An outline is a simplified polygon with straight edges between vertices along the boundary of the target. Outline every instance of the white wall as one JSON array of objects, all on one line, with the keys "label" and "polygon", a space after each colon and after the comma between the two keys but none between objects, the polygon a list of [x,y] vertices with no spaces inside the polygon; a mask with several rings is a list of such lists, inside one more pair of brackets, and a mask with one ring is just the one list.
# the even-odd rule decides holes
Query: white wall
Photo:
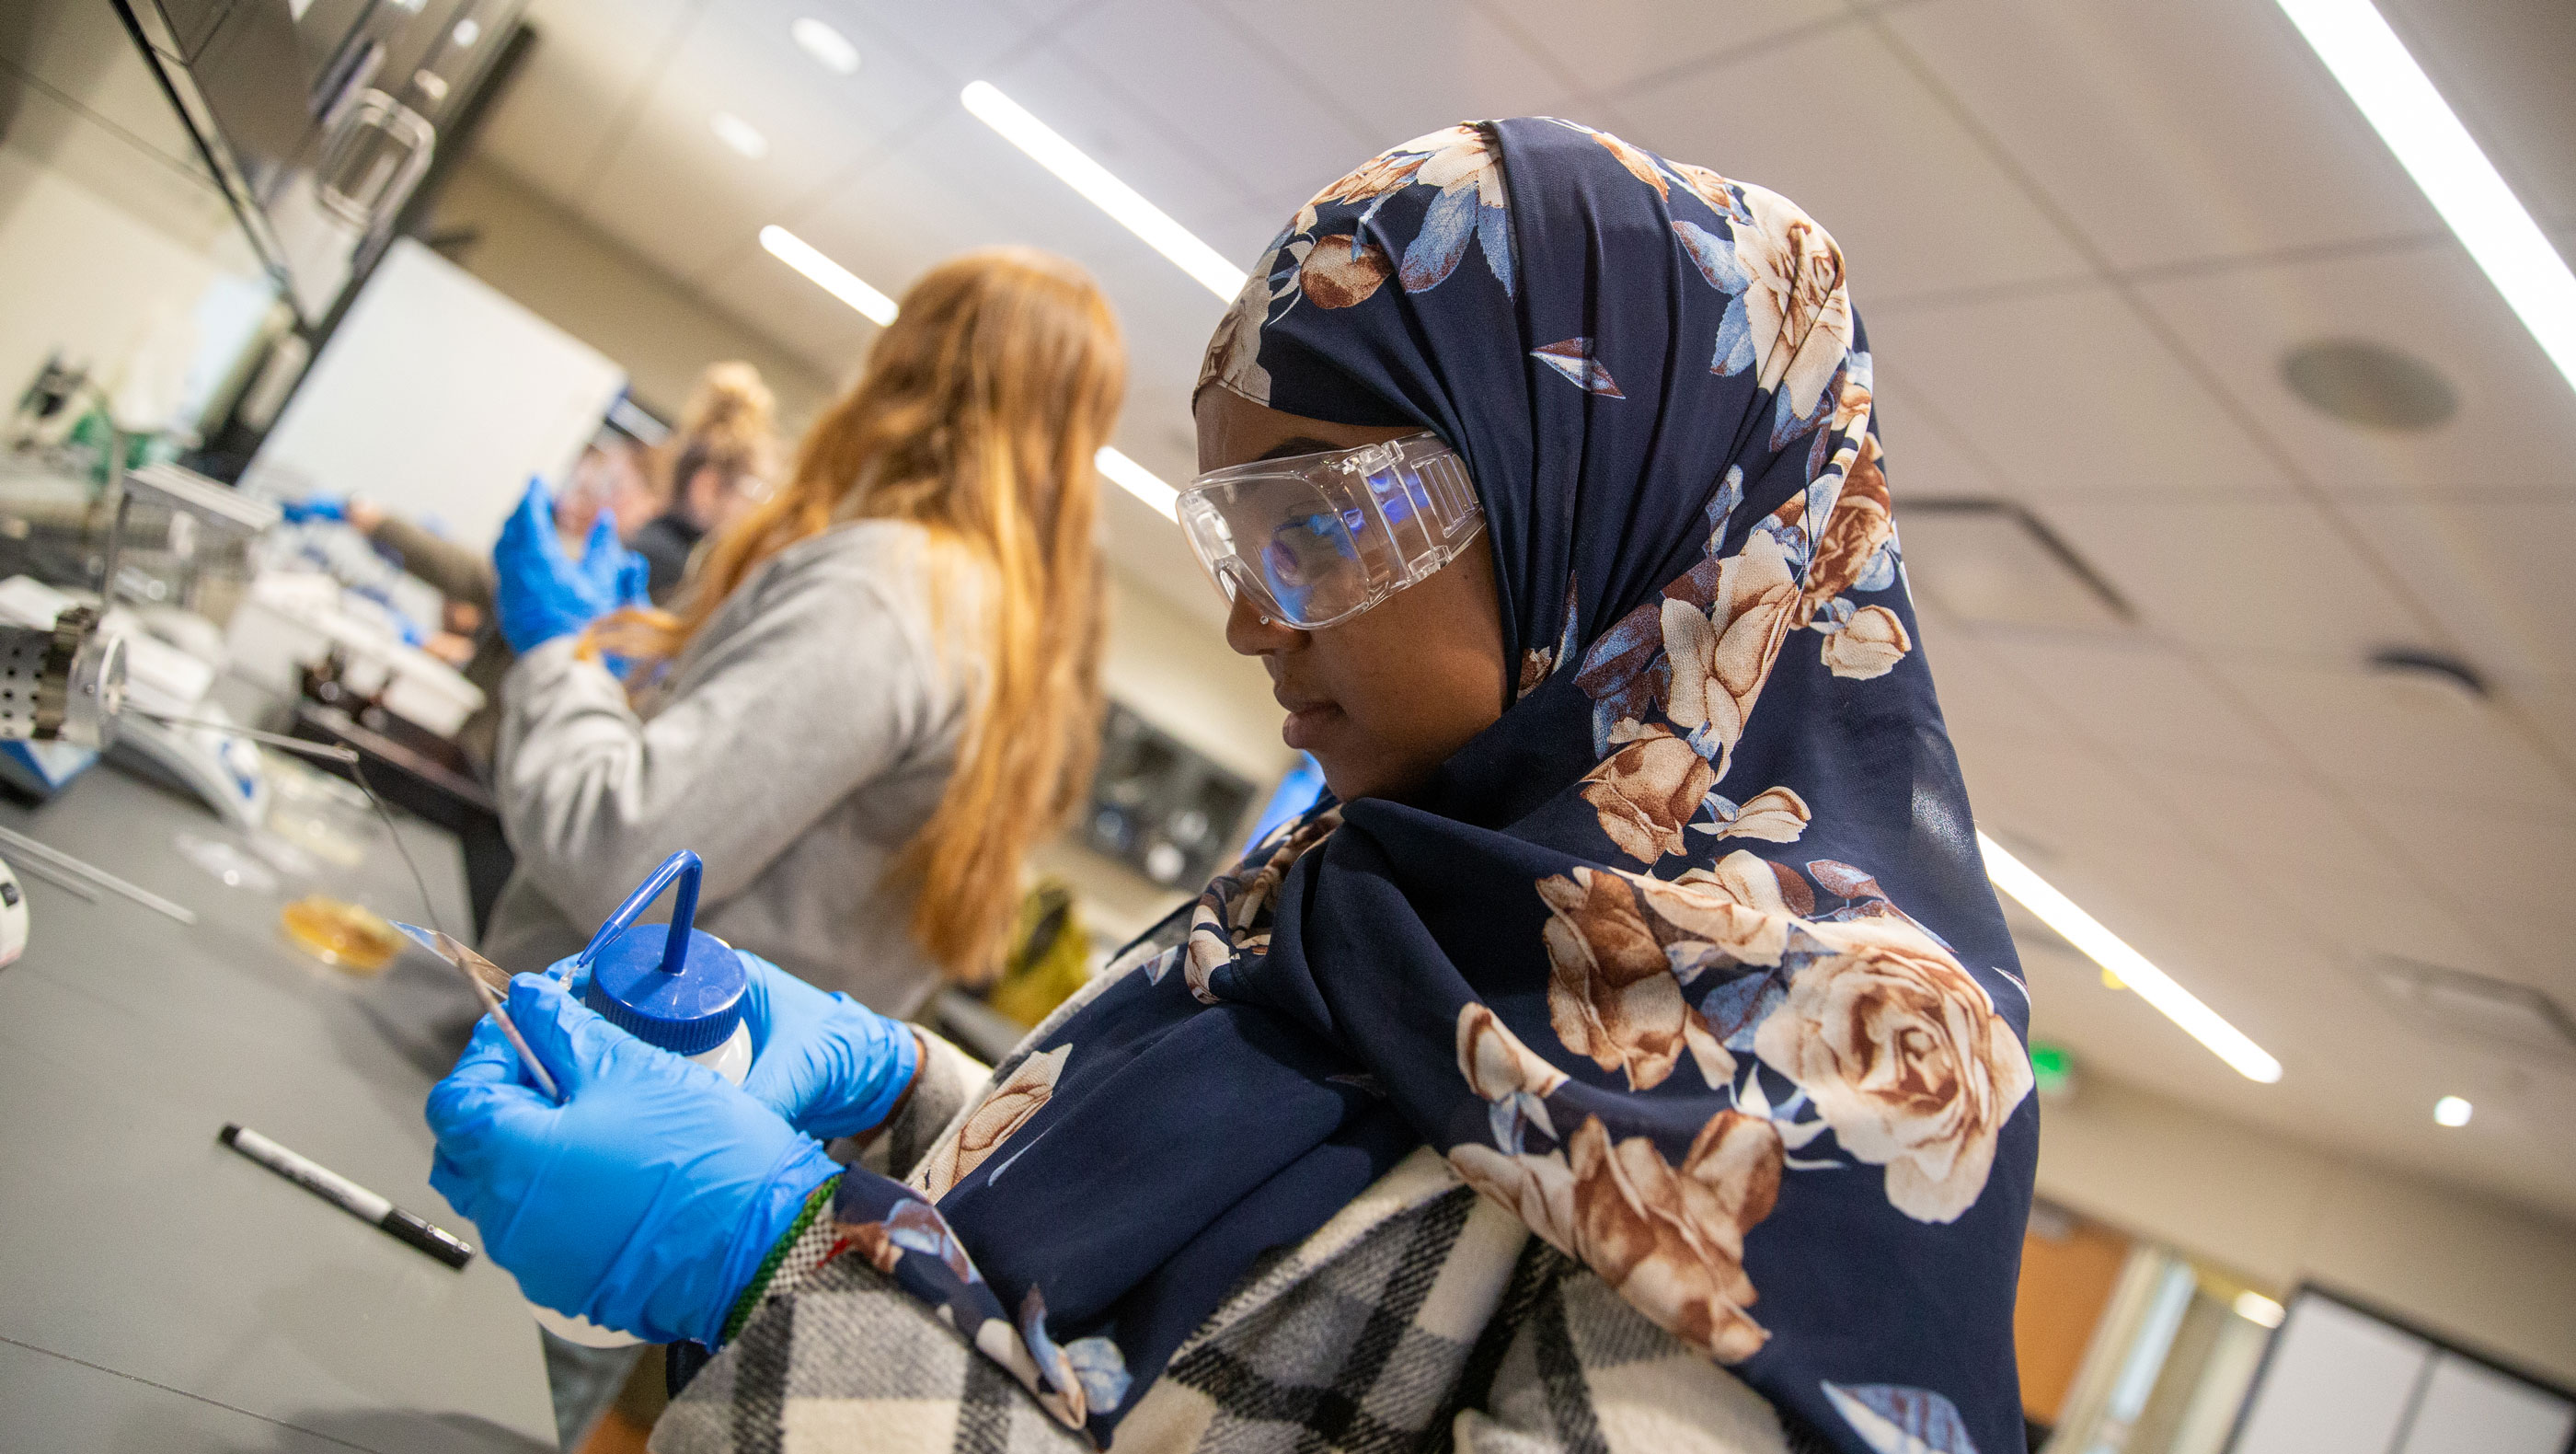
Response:
[{"label": "white wall", "polygon": [[2332,1287],[2537,1374],[2576,1386],[2576,1227],[2503,1203],[2216,1118],[2158,1096],[2099,1078],[2085,1079],[2073,1100],[2043,1107],[2039,1187],[2041,1195],[2133,1233],[2195,1253],[2284,1291],[2304,1279]]},{"label": "white wall", "polygon": [[[838,382],[707,304],[698,295],[497,166],[477,158],[459,167],[433,209],[436,232],[471,229],[476,236],[455,255],[465,270],[605,354],[627,371],[638,399],[668,419],[684,405],[698,372],[711,362],[743,358],[758,367],[777,397],[782,427],[792,439],[834,393]],[[843,373],[854,372],[859,360],[853,357]]]}]

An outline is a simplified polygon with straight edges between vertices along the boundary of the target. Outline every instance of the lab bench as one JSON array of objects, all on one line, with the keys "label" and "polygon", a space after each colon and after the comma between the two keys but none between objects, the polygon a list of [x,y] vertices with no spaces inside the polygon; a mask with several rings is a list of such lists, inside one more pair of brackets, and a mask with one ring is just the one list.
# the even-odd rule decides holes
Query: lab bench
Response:
[{"label": "lab bench", "polygon": [[[477,1232],[426,1184],[433,1147],[421,1107],[478,1014],[469,990],[438,960],[410,948],[376,977],[353,977],[300,954],[277,928],[282,901],[313,888],[403,919],[422,915],[421,891],[379,826],[363,865],[270,894],[227,886],[180,854],[177,834],[239,841],[192,800],[99,766],[40,809],[0,802],[0,822],[194,910],[193,927],[104,891],[94,904],[19,868],[32,922],[25,956],[0,973],[0,1450],[530,1451],[557,1447],[537,1328],[511,1277],[483,1255],[456,1272],[216,1143],[228,1120],[260,1131],[479,1245]],[[469,920],[455,839],[408,818],[398,828],[425,877],[438,920],[461,931]]]}]

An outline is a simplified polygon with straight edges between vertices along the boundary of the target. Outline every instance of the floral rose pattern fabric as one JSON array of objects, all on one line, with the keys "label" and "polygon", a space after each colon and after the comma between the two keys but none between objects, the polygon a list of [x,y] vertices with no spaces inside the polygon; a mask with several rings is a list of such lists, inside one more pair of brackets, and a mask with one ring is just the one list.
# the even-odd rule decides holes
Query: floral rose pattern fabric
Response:
[{"label": "floral rose pattern fabric", "polygon": [[1563,120],[1461,124],[1394,147],[1324,187],[1267,246],[1209,344],[1199,385],[1313,419],[1431,430],[1460,451],[1487,513],[1514,697],[1508,711],[1403,800],[1325,801],[1217,878],[1174,923],[1170,948],[1045,1031],[950,1131],[913,1188],[851,1173],[835,1211],[849,1247],[928,1300],[1064,1419],[1106,1445],[1125,1409],[1264,1252],[1308,1235],[1421,1144],[1659,1324],[1766,1395],[1804,1448],[2004,1454],[2023,1439],[2010,1316],[2038,1137],[2022,982],[1984,871],[1904,582],[1898,480],[1881,437],[1867,334],[1830,232],[1778,193]]}]

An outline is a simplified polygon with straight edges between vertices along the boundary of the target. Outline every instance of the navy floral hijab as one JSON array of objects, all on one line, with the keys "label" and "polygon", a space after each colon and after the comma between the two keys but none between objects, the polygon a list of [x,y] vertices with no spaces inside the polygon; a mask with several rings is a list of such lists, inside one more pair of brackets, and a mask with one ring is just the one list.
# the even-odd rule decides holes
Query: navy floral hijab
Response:
[{"label": "navy floral hijab", "polygon": [[1202,383],[1309,418],[1428,427],[1462,452],[1489,516],[1518,699],[1411,802],[1326,803],[1208,886],[1182,946],[1112,983],[1037,1039],[904,1186],[854,1172],[833,1215],[864,1252],[1098,1442],[1262,1252],[1301,1240],[1422,1143],[1663,1327],[1759,1388],[1790,1422],[1847,1451],[2005,1452],[2023,1440],[2010,1318],[2037,1143],[2022,980],[1977,852],[1966,798],[1914,632],[1871,412],[1870,359],[1831,237],[1784,198],[1563,121],[1525,118],[1437,132],[1382,154],[1318,194],[1268,250],[1212,342]]}]

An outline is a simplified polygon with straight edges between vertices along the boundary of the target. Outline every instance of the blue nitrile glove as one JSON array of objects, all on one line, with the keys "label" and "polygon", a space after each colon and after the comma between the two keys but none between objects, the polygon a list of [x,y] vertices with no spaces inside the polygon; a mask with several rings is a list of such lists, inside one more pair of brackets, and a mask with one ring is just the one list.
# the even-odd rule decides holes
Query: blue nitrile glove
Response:
[{"label": "blue nitrile glove", "polygon": [[920,1060],[920,1045],[909,1026],[864,1007],[843,993],[826,993],[756,955],[738,951],[750,976],[743,1006],[756,1056],[742,1089],[786,1117],[799,1130],[827,1140],[873,1130],[884,1123],[913,1081]]},{"label": "blue nitrile glove", "polygon": [[604,511],[596,520],[579,562],[569,558],[554,527],[551,497],[541,481],[532,481],[520,505],[506,523],[493,551],[496,574],[495,611],[504,640],[521,655],[548,641],[576,633],[619,607],[643,603],[647,564],[617,540],[613,517]]},{"label": "blue nitrile glove", "polygon": [[345,499],[327,495],[312,495],[302,499],[282,502],[280,506],[282,517],[288,523],[300,524],[318,521],[335,522],[345,521]]},{"label": "blue nitrile glove", "polygon": [[715,1347],[737,1297],[813,1191],[842,1171],[815,1141],[715,1073],[627,1034],[580,1004],[554,978],[523,974],[512,981],[509,1014],[566,1094],[559,1106],[530,1084],[510,1043],[486,1016],[451,1074],[432,1088],[425,1113],[438,1145],[430,1182],[481,1231],[488,1251],[533,1302],[656,1342],[689,1340]]},{"label": "blue nitrile glove", "polygon": [[[825,1140],[860,1134],[882,1125],[913,1081],[920,1059],[920,1043],[907,1024],[874,1012],[841,993],[826,993],[757,955],[737,950],[749,977],[742,1007],[756,1057],[741,1089],[782,1115],[801,1132]],[[577,1000],[587,988],[588,971],[575,969],[578,955],[558,961],[547,969]]]}]

